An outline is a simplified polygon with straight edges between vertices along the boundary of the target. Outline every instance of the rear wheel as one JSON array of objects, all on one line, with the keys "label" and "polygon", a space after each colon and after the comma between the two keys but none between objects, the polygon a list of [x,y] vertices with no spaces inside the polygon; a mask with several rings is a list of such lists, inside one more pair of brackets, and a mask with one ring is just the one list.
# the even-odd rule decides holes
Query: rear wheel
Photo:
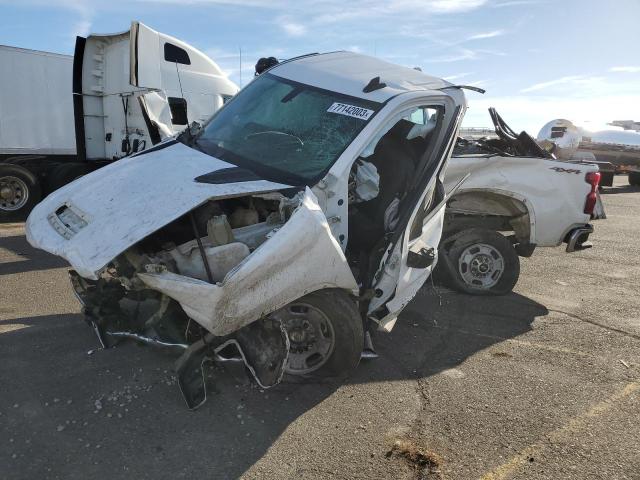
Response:
[{"label": "rear wheel", "polygon": [[21,166],[8,164],[4,164],[0,166],[0,219],[5,220],[24,219],[32,209],[41,199],[41,189],[39,181],[35,175]]},{"label": "rear wheel", "polygon": [[49,175],[47,182],[48,191],[52,192],[88,173],[87,168],[83,163],[62,163],[54,168]]},{"label": "rear wheel", "polygon": [[628,175],[628,180],[630,185],[635,186],[640,186],[640,172],[630,172]]},{"label": "rear wheel", "polygon": [[447,286],[466,293],[478,295],[501,295],[509,293],[517,282],[520,270],[519,258],[511,242],[498,232],[486,229],[470,229],[463,232],[443,254],[447,256],[448,264],[445,270],[444,280]]},{"label": "rear wheel", "polygon": [[301,379],[320,379],[343,378],[353,371],[358,365],[363,347],[363,325],[356,303],[349,295],[340,290],[331,290],[327,289],[311,293],[289,304],[272,315],[283,323],[290,341],[290,349],[285,372],[290,380]]}]

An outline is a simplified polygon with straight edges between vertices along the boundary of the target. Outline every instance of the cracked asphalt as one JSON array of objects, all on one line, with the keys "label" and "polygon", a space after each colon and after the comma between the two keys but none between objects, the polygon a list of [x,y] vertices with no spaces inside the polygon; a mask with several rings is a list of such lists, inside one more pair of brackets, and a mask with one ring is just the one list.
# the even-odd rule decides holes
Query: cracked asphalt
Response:
[{"label": "cracked asphalt", "polygon": [[[21,224],[0,225],[0,479],[112,479],[119,478],[286,479],[431,478],[462,479],[640,479],[640,245],[640,190],[626,186],[626,179],[617,179],[616,186],[602,195],[609,219],[596,222],[593,249],[566,255],[563,248],[539,249],[530,259],[522,259],[522,274],[514,293],[501,298],[471,297],[428,285],[405,310],[392,333],[375,338],[380,359],[364,362],[346,384],[281,385],[265,392],[253,386],[237,365],[210,369],[209,400],[199,411],[187,411],[172,374],[172,355],[128,342],[108,351],[100,350],[91,330],[83,322],[62,261],[28,246]],[[413,445],[421,455],[402,454],[392,445]]]}]

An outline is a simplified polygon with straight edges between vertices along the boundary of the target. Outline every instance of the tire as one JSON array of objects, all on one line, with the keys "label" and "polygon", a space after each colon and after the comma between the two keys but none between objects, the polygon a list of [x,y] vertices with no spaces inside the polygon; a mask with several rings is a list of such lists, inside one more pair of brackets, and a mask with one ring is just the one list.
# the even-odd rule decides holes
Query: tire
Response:
[{"label": "tire", "polygon": [[285,369],[285,380],[292,381],[343,380],[358,366],[363,348],[364,340],[363,324],[356,302],[345,291],[334,289],[326,289],[311,293],[289,304],[272,315],[282,321],[288,334],[290,343],[289,357]]},{"label": "tire", "polygon": [[515,249],[509,240],[498,232],[486,229],[469,229],[460,233],[449,247],[440,251],[441,261],[444,263],[441,274],[442,281],[449,287],[464,293],[476,295],[504,295],[510,293],[517,282],[520,271],[520,261]]},{"label": "tire", "polygon": [[30,171],[18,165],[4,164],[0,164],[0,220],[4,221],[11,220],[21,220],[25,219],[34,206],[42,199],[42,191],[40,183],[37,177]]},{"label": "tire", "polygon": [[640,172],[630,172],[628,175],[628,180],[630,185],[635,186],[640,186]]},{"label": "tire", "polygon": [[63,163],[53,168],[48,177],[47,182],[47,191],[52,192],[88,173],[87,166],[81,163]]}]

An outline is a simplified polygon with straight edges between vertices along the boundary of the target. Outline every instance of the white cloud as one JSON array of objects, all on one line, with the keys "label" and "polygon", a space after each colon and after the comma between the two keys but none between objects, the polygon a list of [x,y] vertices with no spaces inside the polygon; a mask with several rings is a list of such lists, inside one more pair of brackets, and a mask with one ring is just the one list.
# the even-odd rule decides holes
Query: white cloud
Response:
[{"label": "white cloud", "polygon": [[487,3],[487,0],[433,0],[430,2],[412,2],[415,3],[420,3],[430,6],[434,12],[447,13],[466,11],[475,9]]},{"label": "white cloud", "polygon": [[450,81],[466,77],[470,75],[472,75],[472,73],[468,72],[464,72],[466,73],[461,73],[443,77],[444,80]]},{"label": "white cloud", "polygon": [[583,79],[588,78],[582,75],[573,75],[571,76],[566,76],[562,77],[552,80],[544,82],[534,84],[530,86],[520,90],[521,93],[526,93],[546,89],[550,87],[567,84],[574,83]]},{"label": "white cloud", "polygon": [[505,34],[505,30],[495,30],[493,31],[476,34],[468,37],[467,40],[476,40],[492,38],[500,36]]},{"label": "white cloud", "polygon": [[437,57],[427,60],[427,62],[432,63],[445,63],[456,62],[466,60],[472,60],[477,58],[477,54],[475,51],[468,49],[461,49],[456,53]]},{"label": "white cloud", "polygon": [[618,67],[613,67],[609,69],[610,72],[635,73],[636,73],[640,72],[640,66],[616,66]]},{"label": "white cloud", "polygon": [[291,20],[285,17],[281,17],[276,20],[276,22],[284,31],[287,35],[296,37],[299,36],[303,36],[307,31],[307,27],[304,25],[297,22]]},{"label": "white cloud", "polygon": [[492,5],[495,8],[509,7],[514,6],[519,6],[532,5],[544,3],[538,0],[507,0],[507,1],[496,3]]},{"label": "white cloud", "polygon": [[75,38],[77,36],[85,37],[89,35],[91,28],[92,24],[90,20],[81,20],[74,24],[72,31],[72,38]]}]

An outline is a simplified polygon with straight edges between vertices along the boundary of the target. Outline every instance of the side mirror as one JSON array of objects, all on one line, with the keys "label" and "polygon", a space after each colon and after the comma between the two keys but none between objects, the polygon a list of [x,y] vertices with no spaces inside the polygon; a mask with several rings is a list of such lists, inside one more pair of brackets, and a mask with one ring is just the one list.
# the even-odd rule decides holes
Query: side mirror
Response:
[{"label": "side mirror", "polygon": [[430,267],[433,263],[436,257],[436,254],[434,248],[421,248],[418,252],[410,251],[408,252],[407,261],[407,266],[411,268],[415,268],[422,269]]}]

